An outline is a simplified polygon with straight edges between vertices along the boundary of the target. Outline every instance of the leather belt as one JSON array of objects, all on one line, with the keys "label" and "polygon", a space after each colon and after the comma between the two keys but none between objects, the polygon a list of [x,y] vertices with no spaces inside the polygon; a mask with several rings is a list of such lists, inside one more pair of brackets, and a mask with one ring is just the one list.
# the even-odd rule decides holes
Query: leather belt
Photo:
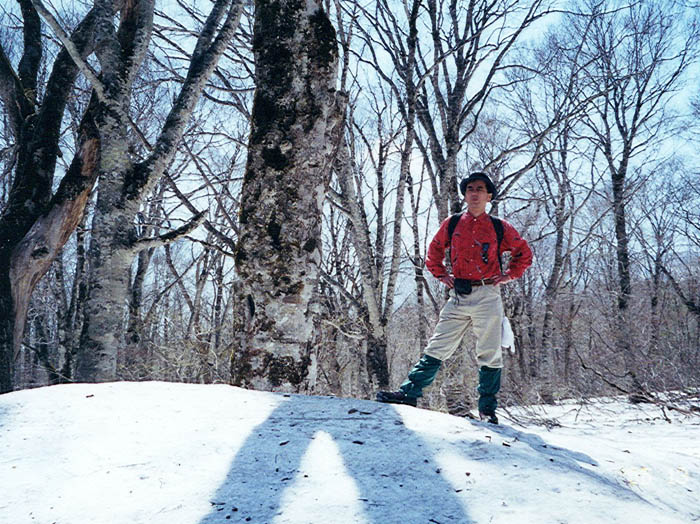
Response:
[{"label": "leather belt", "polygon": [[494,279],[482,279],[480,280],[474,280],[470,281],[472,287],[473,286],[477,286],[490,285],[494,284]]}]

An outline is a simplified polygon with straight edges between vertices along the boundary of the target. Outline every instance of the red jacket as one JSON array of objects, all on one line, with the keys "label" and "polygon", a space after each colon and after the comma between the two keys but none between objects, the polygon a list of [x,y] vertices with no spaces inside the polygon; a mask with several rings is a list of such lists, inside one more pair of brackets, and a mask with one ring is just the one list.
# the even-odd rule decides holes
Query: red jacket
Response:
[{"label": "red jacket", "polygon": [[[496,253],[497,247],[497,236],[492,222],[488,214],[484,213],[475,218],[469,212],[464,212],[456,226],[453,234],[451,256],[452,273],[455,278],[474,280],[493,278],[500,274],[500,269]],[[512,257],[506,274],[514,279],[519,278],[532,263],[532,251],[527,243],[510,224],[502,220],[504,231],[500,252],[510,251]],[[437,279],[449,274],[444,264],[445,252],[448,247],[448,218],[441,225],[429,246],[426,263],[428,269]]]}]

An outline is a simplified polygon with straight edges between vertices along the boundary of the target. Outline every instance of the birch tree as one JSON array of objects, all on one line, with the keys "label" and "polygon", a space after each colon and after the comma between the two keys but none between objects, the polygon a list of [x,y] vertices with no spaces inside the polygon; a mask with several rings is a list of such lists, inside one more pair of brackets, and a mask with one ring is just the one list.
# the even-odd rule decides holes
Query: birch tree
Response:
[{"label": "birch tree", "polygon": [[235,254],[237,274],[234,325],[234,349],[231,365],[233,384],[267,390],[301,391],[313,388],[315,376],[315,348],[317,315],[315,301],[321,262],[321,214],[333,156],[342,127],[342,98],[336,90],[338,55],[336,33],[319,1],[256,0],[253,43],[256,82],[246,169],[243,183],[239,216],[240,234]]},{"label": "birch tree", "polygon": [[[416,116],[416,74],[417,24],[420,6],[420,1],[403,1],[401,17],[394,14],[395,3],[383,0],[362,10],[363,19],[369,23],[365,26],[353,16],[368,52],[368,62],[376,74],[375,80],[381,84],[366,99],[376,119],[377,132],[371,139],[379,144],[370,142],[355,120],[351,110],[348,115],[348,134],[355,135],[345,140],[335,170],[340,190],[337,197],[343,209],[347,211],[355,253],[360,270],[363,311],[367,328],[366,356],[368,387],[389,387],[389,371],[387,358],[388,324],[394,308],[394,302],[401,260],[402,230],[406,185],[409,178],[414,144]],[[376,214],[372,226],[365,210],[362,176],[358,176],[359,163],[356,156],[360,149],[365,151],[371,162],[376,188],[376,197],[373,204]],[[392,150],[397,150],[400,161],[395,188],[384,186],[388,176],[385,170]],[[394,104],[401,118],[397,124],[386,110]],[[391,190],[395,196],[393,210],[389,210],[387,195]],[[384,43],[383,47],[375,48],[375,38]],[[384,52],[389,56],[389,63],[383,63]],[[370,233],[373,225],[376,234]]]},{"label": "birch tree", "polygon": [[89,11],[69,36],[64,35],[65,43],[53,62],[45,85],[40,85],[42,57],[46,46],[38,11],[29,0],[20,0],[23,23],[23,55],[15,69],[4,48],[0,46],[0,90],[8,128],[12,141],[10,165],[14,166],[9,189],[0,220],[0,392],[12,391],[14,364],[20,349],[30,297],[37,283],[81,219],[84,207],[98,174],[99,140],[94,118],[96,99],[92,101],[80,125],[76,154],[57,189],[53,190],[63,115],[79,72],[72,55],[83,58],[93,52],[97,18],[96,9]]},{"label": "birch tree", "polygon": [[[127,4],[116,19],[109,2],[95,2],[95,57],[101,69],[98,74],[82,56],[72,52],[71,56],[89,80],[96,94],[95,124],[99,138],[99,186],[89,251],[90,264],[80,348],[76,358],[76,378],[80,380],[102,381],[115,379],[116,373],[116,357],[120,342],[123,313],[129,287],[128,276],[133,257],[141,250],[166,241],[176,235],[168,234],[160,238],[138,240],[131,237],[135,217],[144,198],[160,178],[173,157],[185,126],[206,81],[234,33],[241,13],[242,2],[223,0],[216,2],[199,36],[183,86],[148,157],[136,163],[130,150],[129,133],[131,129],[129,107],[134,80],[144,60],[150,41],[153,22],[154,5],[152,1],[143,0]],[[53,14],[36,1],[35,5],[67,48],[73,47]],[[176,234],[189,230],[189,224]]]}]

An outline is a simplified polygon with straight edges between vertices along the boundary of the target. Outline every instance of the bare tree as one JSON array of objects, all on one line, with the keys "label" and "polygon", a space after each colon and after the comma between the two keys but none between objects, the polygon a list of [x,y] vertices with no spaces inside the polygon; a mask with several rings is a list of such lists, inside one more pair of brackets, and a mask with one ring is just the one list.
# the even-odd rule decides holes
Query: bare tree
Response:
[{"label": "bare tree", "polygon": [[588,137],[604,158],[611,182],[618,278],[617,310],[618,314],[617,345],[619,351],[625,358],[625,365],[634,383],[636,370],[635,348],[630,346],[634,329],[630,315],[630,303],[632,296],[632,279],[626,206],[640,182],[632,177],[632,163],[646,154],[656,154],[653,148],[673,132],[675,123],[669,102],[681,84],[683,74],[695,60],[699,40],[697,27],[687,23],[682,13],[668,5],[635,2],[613,9],[613,4],[590,4],[594,17],[592,26],[582,27],[579,20],[572,18],[570,25],[572,34],[577,38],[586,39],[583,54],[591,58],[590,63],[585,69],[587,82],[591,90],[605,93],[593,104],[593,109],[587,116]]},{"label": "bare tree", "polygon": [[[405,19],[395,16],[392,2],[380,1],[362,11],[362,18],[369,23],[356,26],[363,36],[356,41],[367,47],[369,57],[367,62],[376,73],[377,90],[362,98],[371,108],[376,127],[376,133],[370,138],[356,119],[352,106],[347,116],[348,134],[335,167],[339,190],[336,196],[341,207],[347,211],[355,254],[360,271],[363,312],[367,328],[366,357],[368,388],[387,387],[389,383],[389,367],[387,358],[388,324],[393,310],[402,252],[402,230],[406,185],[409,177],[415,136],[416,90],[415,83],[417,36],[417,24],[420,2],[414,1],[404,3]],[[371,162],[371,178],[376,186],[376,196],[372,205],[376,216],[368,219],[363,188],[365,184],[362,163],[358,156],[362,150]],[[396,184],[389,185],[388,163],[393,152],[397,152],[400,159]],[[395,106],[399,114],[401,130],[397,130],[389,109]],[[377,49],[374,45],[374,38],[395,43],[394,47],[387,45]],[[389,53],[389,64],[384,63],[378,49]],[[389,193],[393,194],[393,211],[389,210]],[[357,17],[352,16],[352,23],[358,23]]]},{"label": "bare tree", "polygon": [[433,198],[438,210],[438,218],[443,221],[450,212],[460,211],[462,202],[458,190],[458,156],[470,136],[478,129],[483,111],[489,105],[491,95],[508,81],[502,73],[512,66],[508,56],[525,31],[549,13],[546,2],[538,0],[525,5],[511,0],[499,1],[486,4],[472,1],[461,3],[445,0],[428,0],[427,5],[430,27],[430,49],[422,47],[419,56],[419,71],[420,81],[418,118],[427,139],[427,160],[433,163]]},{"label": "bare tree", "polygon": [[253,48],[255,54],[256,80],[247,163],[241,196],[240,233],[235,258],[238,275],[234,324],[234,351],[232,359],[232,380],[234,384],[266,389],[298,391],[313,387],[316,327],[315,298],[321,261],[321,213],[332,160],[342,128],[342,98],[336,90],[338,53],[335,31],[320,3],[314,1],[303,4],[287,0],[256,2]]},{"label": "bare tree", "polygon": [[[555,351],[555,312],[560,291],[568,286],[566,272],[574,252],[590,235],[576,233],[576,220],[599,185],[595,179],[586,179],[581,172],[586,163],[586,144],[579,137],[580,119],[596,96],[585,93],[581,86],[581,73],[586,64],[581,62],[581,47],[585,45],[585,39],[571,40],[568,32],[556,26],[544,38],[541,46],[530,57],[523,57],[520,63],[532,65],[514,71],[509,75],[513,81],[513,95],[505,104],[516,117],[504,126],[523,136],[521,141],[535,144],[532,156],[536,163],[528,190],[520,191],[530,196],[531,207],[546,218],[535,238],[543,271],[547,267],[548,274],[544,275],[543,306],[540,335],[535,346],[530,348],[529,377],[539,379],[540,397],[552,401],[554,392],[553,380],[557,373],[553,367]],[[569,369],[569,351],[563,368]]]},{"label": "bare tree", "polygon": [[[675,205],[672,212],[675,216],[674,227],[669,231],[665,217],[660,217],[654,222],[657,226],[655,241],[661,256],[655,259],[657,267],[667,278],[673,289],[689,312],[694,316],[700,328],[700,296],[698,282],[697,264],[693,261],[700,248],[700,213],[697,208],[700,201],[700,185],[697,180],[697,173],[691,169],[689,174],[681,177],[675,188],[667,198],[672,198]],[[658,211],[664,211],[664,216],[669,210],[667,205]],[[671,242],[669,237],[675,241]]]},{"label": "bare tree", "polygon": [[98,173],[99,143],[94,117],[96,98],[91,104],[81,123],[76,154],[57,190],[53,192],[56,161],[60,154],[59,143],[64,112],[79,71],[71,55],[85,57],[93,51],[97,14],[93,8],[75,28],[71,37],[65,37],[67,44],[55,58],[46,85],[39,85],[41,62],[46,43],[42,37],[40,18],[34,5],[28,0],[20,2],[22,14],[24,43],[22,57],[15,71],[4,49],[0,47],[0,91],[13,143],[11,164],[15,168],[0,220],[0,391],[10,391],[13,387],[14,362],[19,352],[30,298],[35,286],[81,219],[84,207]]},{"label": "bare tree", "polygon": [[[215,3],[198,39],[183,86],[165,122],[152,151],[144,161],[135,162],[130,152],[129,132],[130,128],[129,104],[135,77],[145,57],[150,42],[154,11],[153,2],[146,0],[129,5],[120,15],[118,28],[113,14],[100,4],[96,6],[95,36],[99,44],[94,50],[101,69],[99,77],[86,61],[73,53],[73,58],[90,81],[98,98],[95,120],[100,140],[100,181],[94,216],[89,254],[90,263],[85,314],[79,352],[76,359],[76,378],[80,380],[113,380],[116,375],[116,360],[122,326],[122,314],[127,295],[129,269],[134,256],[139,251],[167,241],[189,230],[196,222],[160,238],[135,240],[131,237],[133,224],[142,201],[161,176],[175,154],[178,143],[205,83],[235,31],[241,12],[241,2],[224,0]],[[67,48],[71,47],[62,30],[50,12],[43,8],[42,13]]]}]

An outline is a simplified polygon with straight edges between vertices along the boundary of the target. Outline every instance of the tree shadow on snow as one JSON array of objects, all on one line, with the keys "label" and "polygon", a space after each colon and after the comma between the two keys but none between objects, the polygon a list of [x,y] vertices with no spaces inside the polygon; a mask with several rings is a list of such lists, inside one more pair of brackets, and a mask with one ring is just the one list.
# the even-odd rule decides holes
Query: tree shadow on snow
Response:
[{"label": "tree shadow on snow", "polygon": [[[587,478],[598,486],[606,488],[617,495],[627,500],[645,501],[641,496],[614,478],[583,466],[599,467],[599,463],[587,454],[557,446],[548,443],[538,435],[522,431],[506,425],[494,425],[482,422],[470,420],[473,425],[492,431],[505,439],[512,439],[512,443],[521,442],[530,447],[535,453],[534,457],[542,464],[551,463],[550,468],[554,470],[562,471]],[[499,460],[505,462],[511,462],[513,457],[506,453],[502,453]],[[516,455],[520,453],[513,451]]]},{"label": "tree shadow on snow", "polygon": [[[316,437],[323,431],[332,440],[346,472],[345,479],[351,478],[356,488],[345,495],[358,499],[354,504],[362,516],[372,523],[435,523],[458,522],[462,524],[473,522],[451,485],[442,478],[432,456],[431,447],[418,435],[404,426],[401,416],[393,406],[350,399],[329,399],[320,403],[317,398],[289,394],[263,423],[254,428],[233,460],[227,477],[210,501],[213,509],[200,523],[205,524],[233,522],[272,523],[277,517],[281,520],[289,501],[284,494],[296,483],[318,475],[314,468],[304,465],[304,456]],[[323,504],[323,492],[313,492],[311,496],[318,496],[317,503]],[[348,521],[349,515],[338,515],[338,519]],[[301,489],[297,494],[307,493]]]},{"label": "tree shadow on snow", "polygon": [[560,447],[554,446],[548,443],[538,435],[521,431],[509,426],[499,425],[489,425],[488,428],[504,437],[509,437],[526,444],[537,452],[553,458],[562,459],[588,464],[592,466],[598,466],[598,462],[584,453]]}]

